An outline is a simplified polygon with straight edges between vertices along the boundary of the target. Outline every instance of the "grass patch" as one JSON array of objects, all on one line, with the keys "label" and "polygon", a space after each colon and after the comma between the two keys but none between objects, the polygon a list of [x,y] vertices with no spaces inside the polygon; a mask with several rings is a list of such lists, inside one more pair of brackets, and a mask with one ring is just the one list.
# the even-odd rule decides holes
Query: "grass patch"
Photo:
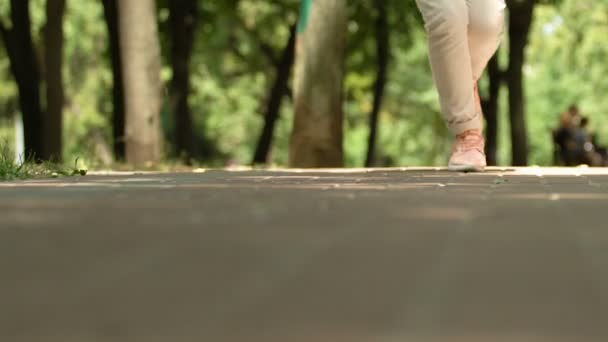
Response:
[{"label": "grass patch", "polygon": [[66,166],[58,163],[46,162],[35,162],[35,159],[31,157],[20,163],[15,160],[15,156],[7,144],[0,144],[0,181],[22,180],[36,178],[55,178],[69,176],[85,176],[88,170],[78,167],[78,157],[72,167]]}]

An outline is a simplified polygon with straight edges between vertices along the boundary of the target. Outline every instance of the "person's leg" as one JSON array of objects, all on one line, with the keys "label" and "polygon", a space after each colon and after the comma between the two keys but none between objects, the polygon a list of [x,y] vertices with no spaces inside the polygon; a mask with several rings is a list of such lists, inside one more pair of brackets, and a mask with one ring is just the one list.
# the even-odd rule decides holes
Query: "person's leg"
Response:
[{"label": "person's leg", "polygon": [[481,113],[477,110],[473,84],[474,80],[468,30],[469,22],[469,5],[467,0],[415,0],[423,16],[428,37],[429,53],[432,72],[439,95],[441,108],[449,128],[456,135],[472,129],[481,129],[483,125]]},{"label": "person's leg", "polygon": [[417,4],[423,16],[429,40],[429,51],[432,71],[439,94],[442,109],[449,128],[456,136],[454,150],[449,162],[449,169],[459,171],[480,171],[485,168],[484,139],[482,132],[483,120],[477,86],[477,82],[487,63],[496,50],[503,30],[504,0],[417,0]]},{"label": "person's leg", "polygon": [[[468,34],[468,40],[471,59],[472,81],[473,85],[476,113],[480,113],[479,118],[483,127],[483,113],[478,86],[478,82],[488,62],[496,52],[501,40],[504,29],[504,12],[506,6],[504,0],[466,0],[469,11]],[[485,140],[482,129],[472,129],[457,135],[452,156],[449,162],[449,169],[456,171],[481,171],[486,167],[485,146]]]},{"label": "person's leg", "polygon": [[497,50],[504,32],[504,13],[506,6],[504,0],[466,0],[469,8],[469,20],[468,39],[471,59],[472,73],[474,82],[477,82],[480,78],[489,61]]},{"label": "person's leg", "polygon": [[481,107],[479,94],[477,83],[488,63],[498,48],[504,32],[504,13],[506,6],[504,0],[467,0],[469,8],[469,28],[468,35],[473,77],[475,85],[475,92],[477,109],[481,112]]}]

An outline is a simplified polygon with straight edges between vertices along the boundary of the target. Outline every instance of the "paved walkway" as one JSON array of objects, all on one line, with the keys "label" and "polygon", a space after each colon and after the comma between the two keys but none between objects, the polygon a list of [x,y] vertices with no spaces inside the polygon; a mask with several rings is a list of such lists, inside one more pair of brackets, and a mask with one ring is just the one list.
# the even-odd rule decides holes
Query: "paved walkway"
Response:
[{"label": "paved walkway", "polygon": [[442,341],[608,341],[608,169],[539,169],[495,170],[481,174],[458,174],[432,169],[387,170],[240,172],[212,171],[188,174],[95,175],[78,178],[0,184],[0,342],[73,342],[242,341],[278,342],[291,341]]}]

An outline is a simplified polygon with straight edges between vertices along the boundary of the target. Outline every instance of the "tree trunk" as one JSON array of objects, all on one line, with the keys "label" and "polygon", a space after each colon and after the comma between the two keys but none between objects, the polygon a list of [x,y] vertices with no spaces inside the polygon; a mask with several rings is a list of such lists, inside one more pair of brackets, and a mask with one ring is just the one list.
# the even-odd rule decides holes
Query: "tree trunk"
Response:
[{"label": "tree trunk", "polygon": [[126,145],[126,159],[128,163],[136,165],[159,162],[161,158],[162,144],[160,121],[162,87],[160,75],[161,68],[160,51],[156,12],[156,5],[154,0],[119,0],[118,4],[120,35],[120,45],[122,58],[126,121],[125,141]]},{"label": "tree trunk", "polygon": [[297,40],[294,85],[294,96],[295,116],[290,145],[290,166],[295,167],[343,167],[343,84],[347,25],[346,0],[330,0],[316,1],[304,0],[299,26],[299,32]]},{"label": "tree trunk", "polygon": [[45,49],[44,57],[45,61],[46,91],[46,114],[43,127],[44,131],[44,141],[42,158],[46,160],[51,160],[62,161],[62,153],[63,117],[64,93],[63,78],[62,74],[63,60],[63,46],[64,42],[63,19],[65,11],[65,0],[47,0],[46,5],[46,12],[47,20],[44,31]]},{"label": "tree trunk", "polygon": [[387,78],[388,67],[390,56],[390,42],[388,22],[387,7],[386,0],[375,0],[376,7],[378,11],[375,26],[377,54],[377,78],[374,87],[374,93],[373,106],[370,115],[370,123],[369,121],[370,132],[368,140],[368,147],[365,164],[366,168],[374,165],[375,161],[376,146],[378,131],[378,126],[379,116],[382,104]]},{"label": "tree trunk", "polygon": [[124,161],[126,156],[125,141],[125,109],[124,94],[123,75],[120,46],[120,38],[117,0],[103,0],[104,12],[106,24],[108,32],[109,44],[109,49],[113,79],[113,89],[112,93],[113,101],[113,114],[112,118],[113,134],[113,144],[114,158],[120,161]]},{"label": "tree trunk", "polygon": [[507,76],[507,80],[509,92],[509,101],[512,147],[512,164],[516,166],[526,166],[528,163],[528,152],[527,133],[525,119],[525,104],[523,78],[523,68],[525,61],[525,49],[527,45],[530,28],[532,23],[535,0],[529,0],[521,1],[513,0],[507,2],[510,11],[509,18],[509,66]]},{"label": "tree trunk", "polygon": [[263,130],[259,139],[256,150],[254,155],[253,164],[267,164],[268,158],[273,138],[275,125],[279,117],[282,100],[287,93],[289,78],[294,61],[295,55],[296,27],[294,24],[290,31],[290,35],[288,41],[276,66],[276,72],[275,81],[271,91],[269,100],[267,106]]},{"label": "tree trunk", "polygon": [[42,132],[43,118],[40,94],[40,71],[31,33],[31,25],[29,9],[30,0],[10,0],[12,28],[7,28],[4,23],[0,26],[0,30],[10,62],[10,67],[17,84],[19,95],[19,102],[23,120],[25,149],[26,157],[33,156],[38,159],[43,155]]},{"label": "tree trunk", "polygon": [[194,154],[194,145],[191,112],[188,101],[191,89],[190,82],[190,64],[193,48],[195,33],[198,20],[198,0],[169,0],[170,19],[171,47],[171,61],[173,73],[173,77],[171,83],[171,106],[172,112],[175,117],[175,151],[176,155],[184,158],[187,163]]},{"label": "tree trunk", "polygon": [[489,83],[488,88],[488,97],[482,101],[482,105],[485,119],[486,119],[486,140],[485,151],[488,165],[493,166],[498,164],[497,156],[498,142],[498,118],[499,96],[501,84],[501,72],[499,68],[498,57],[496,53],[488,63],[487,72]]}]

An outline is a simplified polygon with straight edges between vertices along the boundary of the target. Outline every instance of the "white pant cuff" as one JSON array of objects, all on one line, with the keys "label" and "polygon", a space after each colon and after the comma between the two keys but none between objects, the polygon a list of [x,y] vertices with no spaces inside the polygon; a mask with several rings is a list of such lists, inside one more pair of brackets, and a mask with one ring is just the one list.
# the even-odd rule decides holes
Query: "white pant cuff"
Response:
[{"label": "white pant cuff", "polygon": [[455,122],[447,125],[449,129],[454,135],[458,135],[463,133],[466,131],[474,129],[483,129],[483,116],[479,113],[469,120],[462,122]]}]

